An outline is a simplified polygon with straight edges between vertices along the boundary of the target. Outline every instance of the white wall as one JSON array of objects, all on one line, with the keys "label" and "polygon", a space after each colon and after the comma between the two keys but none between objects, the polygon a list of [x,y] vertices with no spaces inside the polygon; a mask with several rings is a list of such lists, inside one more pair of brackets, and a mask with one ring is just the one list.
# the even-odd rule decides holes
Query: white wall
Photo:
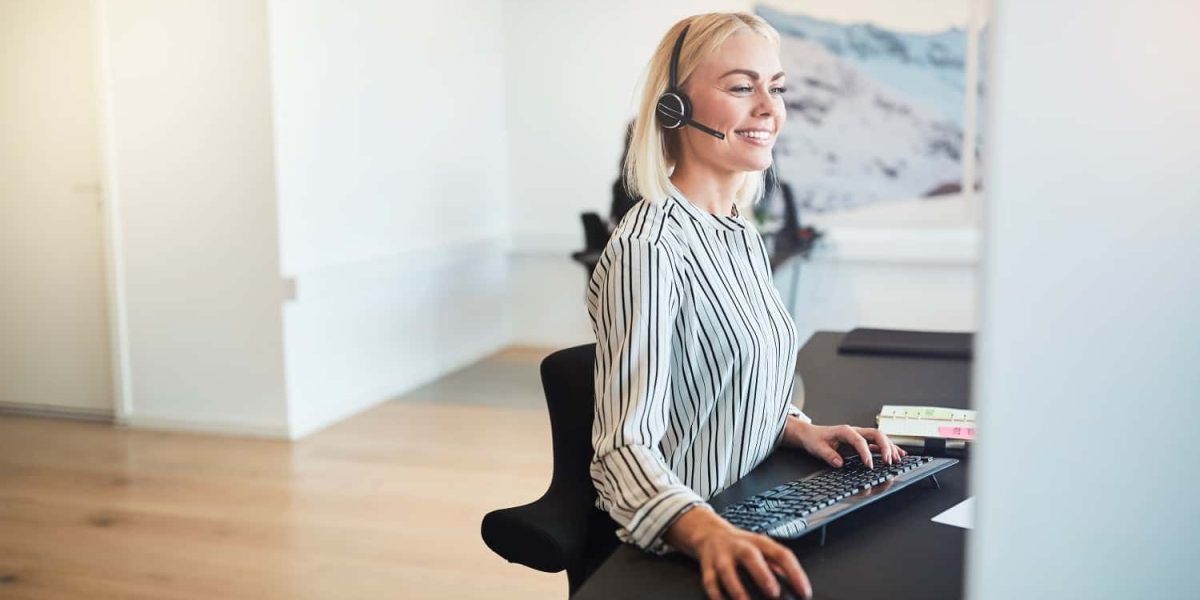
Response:
[{"label": "white wall", "polygon": [[801,339],[805,340],[818,330],[848,330],[858,327],[869,327],[944,331],[974,331],[976,321],[976,289],[977,267],[974,262],[952,262],[939,257],[933,261],[854,260],[831,256],[832,251],[821,251],[807,262],[794,260],[775,271],[775,283],[782,299],[790,309]]},{"label": "white wall", "polygon": [[445,4],[309,1],[290,2],[101,0],[99,22],[109,178],[113,193],[110,230],[124,421],[136,425],[298,437],[456,369],[505,345],[509,334],[507,273],[508,195],[502,18],[500,0]]},{"label": "white wall", "polygon": [[[677,20],[698,12],[753,10],[754,2],[677,0],[649,3],[622,0],[602,3],[557,2],[552,0],[508,1],[505,13],[509,131],[511,159],[513,343],[561,347],[594,341],[583,300],[585,276],[583,267],[570,261],[569,253],[584,246],[579,214],[591,210],[607,216],[611,200],[610,187],[617,174],[626,122],[633,116],[637,83],[662,34]],[[803,338],[818,329],[844,329],[862,325],[943,330],[975,329],[975,266],[978,239],[968,230],[914,230],[908,233],[848,227],[835,234],[814,262],[804,266],[794,294],[790,279],[796,273],[791,268],[777,274],[777,285],[785,295],[796,298],[793,312]],[[904,11],[915,26],[941,9]],[[800,10],[813,7],[813,2],[774,2],[775,6]],[[853,10],[839,11],[834,17],[854,18]]]},{"label": "white wall", "polygon": [[287,426],[282,347],[281,296],[277,243],[265,3],[239,0],[213,0],[200,5],[188,0],[103,0],[99,3],[102,76],[106,109],[106,149],[112,230],[125,390],[118,413],[130,424],[286,435]]},{"label": "white wall", "polygon": [[1195,461],[1197,409],[1200,404],[1200,227],[1200,177],[1194,163],[1200,151],[1200,45],[1193,28],[1200,19],[1200,4],[1178,0],[1132,11],[1126,2],[1069,0],[1060,2],[998,2],[989,171],[991,193],[986,216],[984,290],[976,392],[983,436],[972,466],[978,497],[978,529],[969,549],[969,596],[975,598],[1200,598],[1195,562],[1200,519]]},{"label": "white wall", "polygon": [[296,298],[284,308],[290,420],[293,436],[302,434],[395,396],[505,346],[509,334],[506,277],[509,190],[505,112],[502,6],[499,0],[439,3],[306,0],[270,2],[271,76],[275,94],[275,140],[279,194],[280,250],[285,275],[295,280]]},{"label": "white wall", "polygon": [[746,10],[751,5],[745,1],[699,2],[692,0],[649,2],[622,0],[599,3],[546,0],[514,0],[506,3],[504,17],[507,62],[508,116],[510,130],[513,236],[518,248],[579,249],[583,242],[579,217],[580,210],[597,210],[606,216],[611,199],[610,186],[617,173],[626,123],[633,115],[635,87],[660,37],[673,23],[690,14],[711,10]]}]

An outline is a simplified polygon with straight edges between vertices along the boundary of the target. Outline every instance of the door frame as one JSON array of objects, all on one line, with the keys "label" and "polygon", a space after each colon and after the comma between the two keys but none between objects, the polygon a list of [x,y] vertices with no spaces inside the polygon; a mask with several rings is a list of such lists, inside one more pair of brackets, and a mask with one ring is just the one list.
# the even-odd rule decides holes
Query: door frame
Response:
[{"label": "door frame", "polygon": [[95,60],[94,74],[97,93],[98,150],[101,179],[102,240],[104,249],[104,272],[108,303],[110,342],[110,363],[114,421],[124,425],[133,413],[127,305],[125,294],[125,258],[120,221],[121,209],[116,163],[111,64],[108,51],[107,4],[106,0],[89,0],[93,17]]}]

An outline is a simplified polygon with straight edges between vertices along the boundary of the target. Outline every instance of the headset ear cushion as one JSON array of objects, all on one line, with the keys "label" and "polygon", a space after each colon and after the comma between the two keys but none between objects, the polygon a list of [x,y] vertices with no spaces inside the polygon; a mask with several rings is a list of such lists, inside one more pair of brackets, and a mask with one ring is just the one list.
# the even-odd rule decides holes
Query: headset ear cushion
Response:
[{"label": "headset ear cushion", "polygon": [[668,91],[659,97],[656,108],[656,113],[658,120],[663,127],[669,129],[675,129],[681,127],[690,120],[691,110],[690,100],[686,95],[680,92]]}]

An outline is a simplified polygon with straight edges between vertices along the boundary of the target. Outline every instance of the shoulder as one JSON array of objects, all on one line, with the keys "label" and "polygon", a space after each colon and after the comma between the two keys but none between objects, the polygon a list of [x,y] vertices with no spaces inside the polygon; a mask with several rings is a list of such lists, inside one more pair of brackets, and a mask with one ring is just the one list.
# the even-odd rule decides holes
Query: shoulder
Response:
[{"label": "shoulder", "polygon": [[673,224],[677,222],[677,217],[672,217],[672,206],[669,199],[659,203],[653,203],[643,199],[633,205],[618,224],[611,237],[612,240],[619,240],[637,245],[648,245],[657,249],[667,250],[674,239]]},{"label": "shoulder", "polygon": [[672,217],[670,203],[656,204],[641,199],[624,216],[611,235],[593,274],[593,278],[602,281],[616,273],[654,272],[658,277],[666,277],[680,268],[679,263],[678,237],[673,225],[679,217]]}]

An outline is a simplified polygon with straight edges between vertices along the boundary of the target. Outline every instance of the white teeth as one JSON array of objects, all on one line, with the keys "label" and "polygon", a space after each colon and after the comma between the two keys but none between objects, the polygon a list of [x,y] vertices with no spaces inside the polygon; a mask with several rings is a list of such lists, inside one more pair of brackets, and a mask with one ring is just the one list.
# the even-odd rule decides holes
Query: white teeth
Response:
[{"label": "white teeth", "polygon": [[742,131],[738,132],[740,135],[754,139],[763,140],[769,139],[770,135],[770,132],[758,130],[751,130],[747,131]]}]

